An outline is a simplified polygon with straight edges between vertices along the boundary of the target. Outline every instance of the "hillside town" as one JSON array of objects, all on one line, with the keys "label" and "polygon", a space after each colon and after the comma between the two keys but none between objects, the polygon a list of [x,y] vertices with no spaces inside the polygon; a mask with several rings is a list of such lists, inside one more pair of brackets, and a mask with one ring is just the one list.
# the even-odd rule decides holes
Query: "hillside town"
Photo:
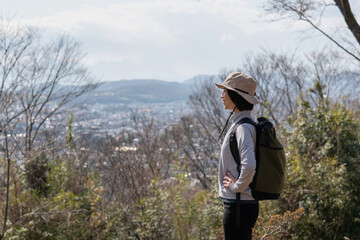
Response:
[{"label": "hillside town", "polygon": [[121,104],[81,104],[67,109],[67,113],[69,116],[64,116],[66,113],[61,116],[62,119],[70,119],[70,112],[74,115],[73,126],[74,134],[90,136],[94,138],[99,138],[107,136],[116,137],[125,129],[130,131],[134,126],[134,122],[133,117],[135,116],[139,117],[144,116],[154,118],[154,123],[160,126],[166,126],[170,123],[178,120],[182,116],[190,113],[190,109],[186,101],[178,101],[180,102],[160,103],[143,103]]}]

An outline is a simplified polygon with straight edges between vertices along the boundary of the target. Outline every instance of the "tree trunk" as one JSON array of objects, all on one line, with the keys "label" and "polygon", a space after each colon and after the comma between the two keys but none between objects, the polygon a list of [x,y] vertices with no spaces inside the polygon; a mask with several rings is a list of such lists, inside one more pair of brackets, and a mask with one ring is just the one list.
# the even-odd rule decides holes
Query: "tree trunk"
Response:
[{"label": "tree trunk", "polygon": [[360,26],[356,20],[353,14],[348,0],[334,0],[334,1],[342,14],[347,25],[349,29],[353,34],[359,44],[360,44]]}]

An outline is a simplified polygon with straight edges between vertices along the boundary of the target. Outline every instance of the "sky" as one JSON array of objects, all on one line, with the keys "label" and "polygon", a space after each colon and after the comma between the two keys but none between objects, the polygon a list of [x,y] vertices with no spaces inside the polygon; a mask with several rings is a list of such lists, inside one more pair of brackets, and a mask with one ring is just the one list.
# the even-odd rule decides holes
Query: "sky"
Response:
[{"label": "sky", "polygon": [[[305,23],[290,21],[270,21],[274,16],[265,15],[262,6],[265,0],[81,0],[63,0],[59,1],[39,0],[0,0],[1,6],[0,14],[5,19],[10,19],[14,22],[26,25],[33,25],[41,28],[45,36],[56,36],[60,34],[68,34],[81,43],[84,50],[87,54],[84,59],[84,63],[93,74],[102,81],[110,81],[128,79],[156,79],[181,82],[197,75],[203,74],[207,75],[218,74],[225,69],[235,69],[241,67],[245,54],[254,54],[264,49],[283,52],[303,51],[320,47],[331,43],[318,34],[311,34],[311,37],[303,37],[304,33],[310,27]],[[331,28],[342,23],[341,16],[336,8],[327,11],[324,15],[323,29]],[[352,0],[353,12],[360,12],[360,3],[356,0]]]}]

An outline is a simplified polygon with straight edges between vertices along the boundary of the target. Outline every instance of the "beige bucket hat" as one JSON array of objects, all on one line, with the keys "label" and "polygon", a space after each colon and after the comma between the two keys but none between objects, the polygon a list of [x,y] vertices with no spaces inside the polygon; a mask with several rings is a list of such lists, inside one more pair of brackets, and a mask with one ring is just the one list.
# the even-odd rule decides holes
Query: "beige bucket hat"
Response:
[{"label": "beige bucket hat", "polygon": [[257,97],[255,93],[257,85],[257,81],[248,75],[240,72],[233,72],[228,75],[223,84],[214,83],[219,88],[224,89],[228,89],[234,91],[240,95],[251,104],[256,104],[261,103],[261,100]]}]

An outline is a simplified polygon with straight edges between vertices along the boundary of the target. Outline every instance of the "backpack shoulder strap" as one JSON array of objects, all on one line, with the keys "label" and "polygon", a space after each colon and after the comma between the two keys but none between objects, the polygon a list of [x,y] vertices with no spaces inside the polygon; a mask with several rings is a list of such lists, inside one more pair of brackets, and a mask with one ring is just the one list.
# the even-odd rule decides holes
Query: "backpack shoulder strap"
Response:
[{"label": "backpack shoulder strap", "polygon": [[246,118],[248,117],[244,118],[243,118],[239,120],[237,124],[238,124],[248,123],[254,125],[256,128],[257,124],[258,123],[254,122],[251,118]]},{"label": "backpack shoulder strap", "polygon": [[237,169],[239,174],[240,174],[240,157],[238,148],[237,144],[236,135],[235,136],[237,126],[236,125],[234,129],[231,133],[229,139],[229,146],[233,157],[237,165]]},{"label": "backpack shoulder strap", "polygon": [[240,174],[240,156],[237,144],[236,135],[236,130],[238,126],[244,123],[248,123],[253,125],[255,126],[257,125],[252,119],[248,118],[241,118],[236,124],[230,135],[229,144],[232,155],[237,165],[237,169],[239,174]]},{"label": "backpack shoulder strap", "polygon": [[[229,144],[229,145],[233,158],[235,161],[237,165],[237,170],[239,174],[238,177],[240,176],[241,166],[240,160],[240,156],[237,142],[236,137],[236,131],[238,126],[244,123],[248,123],[253,125],[256,127],[257,124],[251,119],[249,118],[243,118],[237,122],[235,126],[230,135]],[[240,227],[240,193],[236,193],[236,198],[237,202],[236,209],[236,226],[239,227]]]}]

